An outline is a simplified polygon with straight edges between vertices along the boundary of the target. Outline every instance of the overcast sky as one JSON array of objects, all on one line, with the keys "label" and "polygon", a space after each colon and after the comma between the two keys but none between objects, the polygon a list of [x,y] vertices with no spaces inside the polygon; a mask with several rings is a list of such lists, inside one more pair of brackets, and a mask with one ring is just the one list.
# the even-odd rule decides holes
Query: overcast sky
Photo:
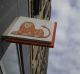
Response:
[{"label": "overcast sky", "polygon": [[58,23],[56,36],[55,47],[56,48],[51,48],[49,52],[48,70],[48,74],[80,74],[80,0],[52,0],[52,9],[51,20],[55,21],[55,19]]}]

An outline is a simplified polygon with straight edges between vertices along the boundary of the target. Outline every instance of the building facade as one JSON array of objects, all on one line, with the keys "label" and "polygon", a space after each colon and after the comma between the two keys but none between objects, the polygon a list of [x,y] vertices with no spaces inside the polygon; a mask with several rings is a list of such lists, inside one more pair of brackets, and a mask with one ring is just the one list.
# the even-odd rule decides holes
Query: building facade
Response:
[{"label": "building facade", "polygon": [[[36,46],[32,46],[31,53],[31,68],[32,72],[31,70],[32,74],[47,74],[48,57],[49,49],[48,47]],[[51,15],[51,0],[29,0],[29,6],[30,10],[29,8],[30,15],[31,17],[36,18],[49,20]]]},{"label": "building facade", "polygon": [[51,0],[29,0],[29,13],[30,17],[40,18],[41,19],[45,19],[49,20],[51,13]]},{"label": "building facade", "polygon": [[[44,19],[49,20],[51,15],[51,0],[2,0],[4,1],[0,1],[0,18],[1,16],[0,20],[1,18],[0,23],[0,34],[2,34],[9,25],[14,19],[16,17],[21,16],[25,16],[35,18]],[[47,47],[37,46],[31,45],[33,46],[29,45],[22,45],[23,51],[22,49],[23,60],[23,64],[24,72],[20,73],[27,74],[27,73],[30,74],[47,74],[47,70],[48,58],[48,54],[49,48]],[[11,44],[10,43],[2,42],[0,40],[0,59],[5,59],[3,60],[3,64],[5,64],[6,66],[5,62],[6,63],[5,57],[3,57],[3,55],[7,55],[6,51],[7,47]],[[6,74],[15,74],[13,73],[12,73],[6,70],[10,70],[10,68],[8,69],[7,67],[5,71],[6,71]],[[16,74],[18,73],[14,73]],[[8,66],[8,63],[7,65]]]}]

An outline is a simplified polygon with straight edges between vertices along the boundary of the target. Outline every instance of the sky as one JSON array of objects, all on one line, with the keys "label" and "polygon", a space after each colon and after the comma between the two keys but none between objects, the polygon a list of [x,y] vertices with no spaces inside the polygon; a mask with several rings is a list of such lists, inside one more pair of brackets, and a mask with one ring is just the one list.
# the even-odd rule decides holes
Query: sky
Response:
[{"label": "sky", "polygon": [[80,0],[52,0],[51,5],[52,9],[51,18],[52,21],[57,21],[58,25],[57,24],[57,29],[55,42],[55,46],[54,48],[50,48],[49,53],[48,65],[48,69],[47,74],[80,74]]}]

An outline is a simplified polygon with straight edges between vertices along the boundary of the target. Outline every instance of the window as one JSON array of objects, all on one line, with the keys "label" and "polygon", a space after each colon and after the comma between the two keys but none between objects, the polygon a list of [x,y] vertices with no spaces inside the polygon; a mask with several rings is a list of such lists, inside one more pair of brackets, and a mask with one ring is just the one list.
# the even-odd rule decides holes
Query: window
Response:
[{"label": "window", "polygon": [[40,2],[39,4],[40,0],[33,0],[33,15],[38,15],[39,13],[39,6]]},{"label": "window", "polygon": [[39,9],[39,11],[41,11],[42,5],[42,0],[40,0]]}]

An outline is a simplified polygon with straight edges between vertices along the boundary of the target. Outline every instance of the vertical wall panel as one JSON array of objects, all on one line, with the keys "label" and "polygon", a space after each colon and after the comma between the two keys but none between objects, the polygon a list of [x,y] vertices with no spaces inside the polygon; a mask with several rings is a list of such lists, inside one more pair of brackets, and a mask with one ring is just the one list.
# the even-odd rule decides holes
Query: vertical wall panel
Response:
[{"label": "vertical wall panel", "polygon": [[18,0],[18,11],[19,9],[18,13],[19,11],[19,16],[29,16],[28,11],[29,13],[28,8],[28,0]]},{"label": "vertical wall panel", "polygon": [[29,45],[24,45],[22,46],[23,54],[23,58],[24,66],[24,70],[25,74],[31,74],[30,71],[31,73],[30,69],[31,71],[30,66],[30,58],[31,46]]},{"label": "vertical wall panel", "polygon": [[[17,2],[18,4],[17,0],[0,0],[0,35],[5,31],[13,20],[17,15],[18,14],[17,9],[18,5]],[[0,40],[0,52],[1,50],[0,55],[0,60],[1,58],[9,44],[10,43],[2,42]]]},{"label": "vertical wall panel", "polygon": [[[10,24],[15,18],[17,16],[29,16],[28,13],[28,0],[0,0],[0,35],[7,29]],[[1,39],[0,42],[0,50],[1,48],[0,52],[1,50],[0,55],[0,60],[6,50],[9,44],[7,41],[7,43],[5,42],[1,42]],[[3,47],[3,45],[4,45],[4,46]]]}]

